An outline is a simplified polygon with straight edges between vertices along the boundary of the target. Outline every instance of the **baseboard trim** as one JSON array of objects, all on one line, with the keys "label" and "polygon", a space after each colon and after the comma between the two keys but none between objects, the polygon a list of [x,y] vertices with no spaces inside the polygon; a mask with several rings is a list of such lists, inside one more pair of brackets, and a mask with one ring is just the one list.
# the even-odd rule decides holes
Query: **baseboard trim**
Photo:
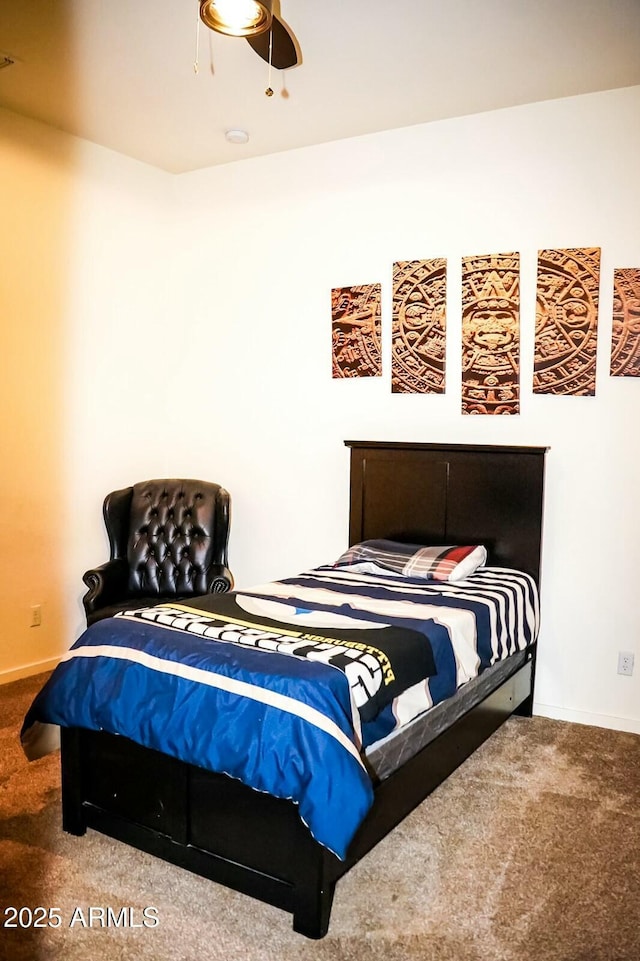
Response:
[{"label": "baseboard trim", "polygon": [[542,704],[535,701],[533,709],[535,715],[561,720],[631,733],[640,734],[640,719],[607,715],[562,708],[557,706]]},{"label": "baseboard trim", "polygon": [[0,673],[0,686],[17,680],[51,671],[59,664],[61,658],[59,656],[13,669],[2,671]]}]

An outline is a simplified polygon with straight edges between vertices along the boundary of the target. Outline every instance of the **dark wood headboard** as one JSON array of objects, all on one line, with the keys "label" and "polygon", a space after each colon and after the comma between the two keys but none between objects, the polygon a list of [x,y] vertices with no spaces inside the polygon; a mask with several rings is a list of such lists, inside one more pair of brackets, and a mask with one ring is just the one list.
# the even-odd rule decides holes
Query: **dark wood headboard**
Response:
[{"label": "dark wood headboard", "polygon": [[488,564],[519,569],[532,575],[539,583],[543,512],[544,472],[546,447],[524,447],[384,442],[344,441],[351,450],[349,544],[368,539],[385,538],[420,544],[485,544],[488,552]]}]

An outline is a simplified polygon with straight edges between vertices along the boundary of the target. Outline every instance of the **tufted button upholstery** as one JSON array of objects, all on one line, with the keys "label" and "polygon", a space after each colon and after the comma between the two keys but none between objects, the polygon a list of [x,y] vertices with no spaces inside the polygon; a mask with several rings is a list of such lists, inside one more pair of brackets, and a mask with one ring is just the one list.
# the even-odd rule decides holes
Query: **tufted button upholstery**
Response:
[{"label": "tufted button upholstery", "polygon": [[111,560],[100,568],[88,572],[83,576],[89,590],[83,599],[88,623],[121,610],[170,598],[176,599],[229,590],[234,582],[227,565],[227,549],[229,529],[229,493],[219,485],[196,480],[162,479],[145,481],[106,496],[103,510],[111,551]]}]

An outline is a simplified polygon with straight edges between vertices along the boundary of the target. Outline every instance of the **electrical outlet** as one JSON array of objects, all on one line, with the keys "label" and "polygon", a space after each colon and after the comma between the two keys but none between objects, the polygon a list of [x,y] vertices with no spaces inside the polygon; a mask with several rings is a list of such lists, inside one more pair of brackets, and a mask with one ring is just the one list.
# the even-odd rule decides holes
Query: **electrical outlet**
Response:
[{"label": "electrical outlet", "polygon": [[618,657],[618,668],[617,670],[618,674],[631,676],[633,674],[634,660],[634,654],[631,652],[620,651]]},{"label": "electrical outlet", "polygon": [[35,604],[31,606],[31,618],[30,627],[39,627],[42,622],[42,612],[40,604]]}]

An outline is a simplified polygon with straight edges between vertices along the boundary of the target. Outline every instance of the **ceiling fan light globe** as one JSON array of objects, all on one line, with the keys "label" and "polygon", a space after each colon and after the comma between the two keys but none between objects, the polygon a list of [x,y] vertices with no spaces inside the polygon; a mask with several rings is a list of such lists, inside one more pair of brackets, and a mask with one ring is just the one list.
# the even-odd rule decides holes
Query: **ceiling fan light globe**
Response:
[{"label": "ceiling fan light globe", "polygon": [[256,36],[269,30],[272,20],[272,0],[200,0],[200,18],[205,25],[215,31],[229,36],[242,37]]}]

